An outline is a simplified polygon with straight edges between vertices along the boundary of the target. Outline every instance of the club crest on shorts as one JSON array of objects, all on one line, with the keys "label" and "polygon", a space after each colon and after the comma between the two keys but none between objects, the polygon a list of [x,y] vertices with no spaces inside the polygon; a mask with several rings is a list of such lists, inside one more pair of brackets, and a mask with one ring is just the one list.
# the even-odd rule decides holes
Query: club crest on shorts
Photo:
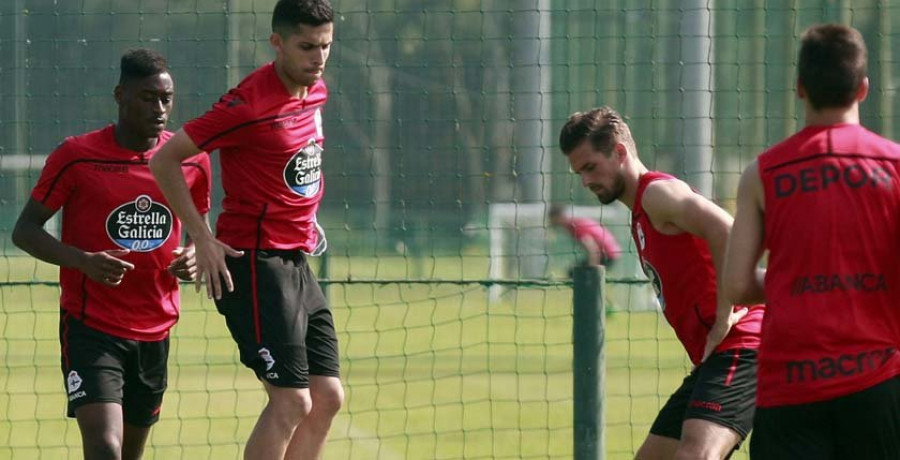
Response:
[{"label": "club crest on shorts", "polygon": [[323,151],[322,147],[316,142],[315,138],[310,138],[306,146],[299,150],[286,165],[283,173],[285,184],[296,194],[306,198],[310,198],[317,195],[321,188],[321,166],[322,162],[321,155]]},{"label": "club crest on shorts", "polygon": [[72,369],[69,373],[67,377],[67,388],[69,393],[73,393],[79,389],[82,383],[82,379],[76,371]]},{"label": "club crest on shorts", "polygon": [[171,211],[165,206],[155,202],[147,195],[140,195],[135,200],[122,204],[112,211],[107,218],[106,225],[107,234],[112,241],[121,248],[139,252],[148,252],[158,248],[164,244],[172,233],[173,225],[173,219]]},{"label": "club crest on shorts", "polygon": [[266,371],[270,371],[274,365],[275,361],[270,352],[267,348],[261,348],[258,352],[259,356],[263,359],[266,364]]}]

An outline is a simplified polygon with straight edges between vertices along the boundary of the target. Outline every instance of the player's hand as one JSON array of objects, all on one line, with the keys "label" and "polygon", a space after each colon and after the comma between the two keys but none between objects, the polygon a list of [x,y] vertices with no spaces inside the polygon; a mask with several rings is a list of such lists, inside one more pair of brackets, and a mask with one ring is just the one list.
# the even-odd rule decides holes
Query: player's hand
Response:
[{"label": "player's hand", "polygon": [[[230,292],[234,290],[232,279],[225,262],[225,257],[241,257],[245,252],[236,250],[215,238],[210,237],[202,240],[195,240],[196,278],[196,292],[200,291],[201,283],[206,283],[207,297],[211,298],[220,299],[223,292],[223,287]],[[224,279],[224,286],[221,284]]]},{"label": "player's hand", "polygon": [[130,253],[130,250],[110,250],[90,253],[86,253],[81,265],[77,268],[92,280],[111,287],[118,286],[121,282],[127,271],[135,269],[134,265],[119,258]]},{"label": "player's hand", "polygon": [[187,247],[179,247],[172,251],[175,258],[167,268],[168,272],[174,276],[184,281],[195,281],[197,268],[196,267],[195,249],[192,245]]},{"label": "player's hand", "polygon": [[733,326],[749,312],[748,308],[744,306],[733,306],[729,315],[724,318],[717,318],[707,337],[702,361],[705,361],[728,334]]}]

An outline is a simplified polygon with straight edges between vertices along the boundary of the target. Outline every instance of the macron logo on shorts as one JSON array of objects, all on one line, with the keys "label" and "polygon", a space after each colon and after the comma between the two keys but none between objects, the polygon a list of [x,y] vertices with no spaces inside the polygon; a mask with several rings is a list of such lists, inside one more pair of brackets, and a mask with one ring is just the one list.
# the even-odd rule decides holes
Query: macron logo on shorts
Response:
[{"label": "macron logo on shorts", "polygon": [[716,412],[721,412],[722,408],[721,404],[713,402],[708,401],[696,400],[690,400],[689,406],[693,408],[701,408],[709,410]]},{"label": "macron logo on shorts", "polygon": [[68,399],[71,401],[86,396],[86,391],[78,391],[83,381],[79,374],[74,370],[69,372],[67,379],[67,387],[69,395]]},{"label": "macron logo on shorts", "polygon": [[270,372],[275,363],[275,361],[270,352],[267,348],[262,348],[257,352],[266,364],[266,379],[279,379],[277,372]]}]

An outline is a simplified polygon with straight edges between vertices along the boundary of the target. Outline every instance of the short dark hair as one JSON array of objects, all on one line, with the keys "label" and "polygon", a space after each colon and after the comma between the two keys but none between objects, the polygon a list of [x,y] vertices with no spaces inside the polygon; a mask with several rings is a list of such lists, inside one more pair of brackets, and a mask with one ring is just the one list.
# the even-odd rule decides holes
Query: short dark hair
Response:
[{"label": "short dark hair", "polygon": [[559,138],[560,148],[566,156],[585,140],[589,140],[594,149],[603,153],[608,156],[612,153],[613,148],[618,142],[629,143],[633,148],[633,142],[629,128],[619,113],[606,105],[586,112],[577,112],[572,114],[561,130]]},{"label": "short dark hair", "polygon": [[159,53],[153,50],[144,48],[127,50],[121,57],[119,85],[126,83],[133,80],[140,79],[156,75],[162,73],[168,72],[167,60]]},{"label": "short dark hair", "polygon": [[314,27],[333,22],[334,12],[328,0],[279,0],[275,7],[272,18],[272,31],[284,37],[286,37],[295,32],[300,24]]},{"label": "short dark hair", "polygon": [[805,90],[812,109],[818,110],[826,108],[841,108],[850,106],[854,101],[861,85],[867,74],[867,50],[862,35],[854,28],[838,24],[823,24],[810,27],[802,34],[798,60],[798,80]]}]

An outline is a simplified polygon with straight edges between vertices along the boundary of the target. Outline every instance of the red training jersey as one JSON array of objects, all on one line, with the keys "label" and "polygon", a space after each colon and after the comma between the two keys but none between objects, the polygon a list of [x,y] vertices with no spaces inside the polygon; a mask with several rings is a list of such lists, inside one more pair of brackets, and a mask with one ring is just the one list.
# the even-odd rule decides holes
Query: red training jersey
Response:
[{"label": "red training jersey", "polygon": [[[643,270],[653,286],[663,313],[687,352],[692,363],[696,365],[700,363],[706,343],[707,334],[716,320],[717,294],[715,267],[706,241],[687,232],[673,235],[663,234],[654,228],[642,205],[643,194],[649,184],[658,180],[679,180],[670,175],[652,171],[640,176],[632,214],[631,229]],[[732,329],[715,350],[717,352],[738,348],[757,349],[760,343],[759,334],[765,309],[763,305],[755,305]]]},{"label": "red training jersey", "polygon": [[758,375],[758,406],[767,407],[823,401],[857,392],[900,374],[900,310],[898,285],[900,269],[897,259],[900,249],[900,146],[869,131],[856,123],[807,127],[759,156],[758,170],[765,193],[764,219],[765,247],[770,251],[765,286],[768,308],[763,326]]},{"label": "red training jersey", "polygon": [[589,238],[593,240],[603,255],[610,260],[616,260],[620,258],[622,251],[614,236],[604,227],[599,223],[591,219],[575,217],[568,220],[565,225],[566,228],[576,240],[581,240],[584,238]]},{"label": "red training jersey", "polygon": [[[152,341],[164,339],[177,320],[180,306],[177,279],[166,270],[174,259],[173,250],[180,245],[181,225],[171,212],[148,167],[149,160],[173,133],[163,132],[154,148],[144,152],[131,151],[119,146],[114,137],[115,125],[67,139],[48,157],[31,197],[53,211],[62,209],[61,242],[88,252],[128,248],[131,252],[120,258],[135,265],[135,269],[126,273],[120,285],[111,287],[95,282],[77,269],[60,267],[61,308],[92,328],[113,336],[131,340]],[[188,160],[181,165],[197,207],[204,215],[209,209],[210,171],[208,155],[202,154]]]},{"label": "red training jersey", "polygon": [[223,208],[216,225],[218,239],[233,247],[249,249],[298,249],[311,253],[319,240],[315,225],[315,215],[325,190],[321,167],[323,146],[322,117],[321,110],[327,99],[327,91],[324,81],[320,79],[310,88],[304,100],[291,96],[276,73],[272,62],[256,70],[221,98],[208,112],[186,124],[183,129],[198,147],[209,152],[219,149],[224,193]]}]

